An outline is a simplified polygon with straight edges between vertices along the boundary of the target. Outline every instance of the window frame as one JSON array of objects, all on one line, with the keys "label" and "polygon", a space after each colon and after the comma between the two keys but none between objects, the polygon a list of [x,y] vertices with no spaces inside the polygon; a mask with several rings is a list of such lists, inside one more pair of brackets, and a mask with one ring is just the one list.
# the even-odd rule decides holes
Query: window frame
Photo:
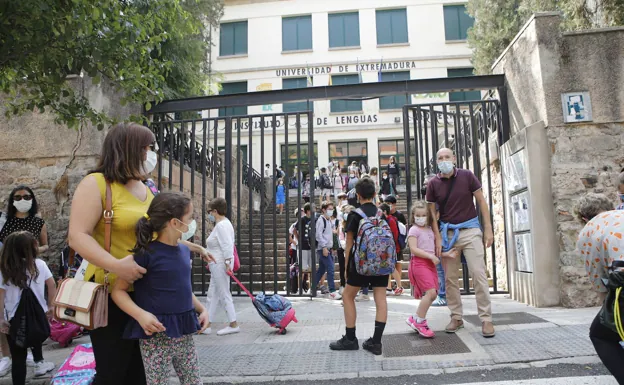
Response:
[{"label": "window frame", "polygon": [[[377,46],[389,46],[394,45],[409,44],[409,25],[407,17],[407,8],[395,8],[391,9],[377,9],[375,14],[376,28],[376,38]],[[385,15],[389,15],[390,19],[389,23],[389,27],[380,30],[379,26],[381,17]],[[387,29],[390,31],[390,42],[380,42],[380,31],[383,31]],[[403,25],[399,25],[398,21],[393,19],[393,12],[402,12],[401,19],[404,19],[404,30],[398,31],[399,28],[403,29]],[[405,32],[405,41],[398,41],[398,38],[393,35],[399,32]]]},{"label": "window frame", "polygon": [[[379,111],[389,111],[393,110],[402,109],[404,105],[409,104],[410,100],[403,95],[392,95],[378,98],[379,104]],[[382,82],[387,81],[396,81],[411,80],[411,73],[408,69],[408,71],[397,71],[381,72]],[[395,79],[397,74],[407,74],[407,79]],[[393,99],[393,105],[390,107],[382,107],[382,104],[391,102],[389,101]],[[392,79],[384,80],[384,77],[388,77],[392,75]],[[402,103],[397,103],[398,100],[402,100]]]},{"label": "window frame", "polygon": [[[218,116],[221,117],[234,116],[247,115],[248,111],[247,106],[237,106],[235,107],[223,107],[218,109]],[[248,82],[246,79],[245,81],[227,82],[221,84],[221,90],[218,95],[228,95],[232,94],[241,93],[239,91],[233,92],[224,92],[225,86],[234,84],[239,85],[245,84],[245,91],[243,92],[248,92]]]},{"label": "window frame", "polygon": [[[328,15],[328,43],[329,49],[351,48],[355,48],[360,47],[361,40],[360,34],[359,15],[359,11],[354,11],[352,12],[348,12],[332,13]],[[342,44],[332,45],[332,19],[336,18],[341,17],[342,39]],[[357,41],[353,41],[353,45],[347,42],[347,27],[345,22],[347,17],[352,17],[355,16],[355,27],[357,27]]]},{"label": "window frame", "polygon": [[[242,21],[225,22],[220,24],[219,49],[219,57],[244,56],[248,54],[248,20]],[[233,31],[232,32],[232,53],[224,53],[223,48],[224,27],[228,27],[232,26]],[[244,25],[245,29],[245,37],[244,52],[236,52],[236,48],[237,26],[241,26]]]},{"label": "window frame", "polygon": [[[477,90],[473,91],[463,91],[449,92],[449,102],[458,102],[473,101],[477,101],[482,99],[481,92],[482,91]],[[474,68],[468,67],[462,68],[447,68],[447,77],[453,77],[474,76]],[[472,72],[469,74],[459,74],[458,71],[468,71],[468,70]],[[455,71],[454,75],[451,74]]]},{"label": "window frame", "polygon": [[[467,35],[468,31],[474,24],[474,19],[465,12],[467,11],[466,4],[450,4],[443,6],[443,13],[445,32],[445,40],[448,42],[465,42],[467,39]],[[456,36],[449,36],[449,28],[447,22],[447,10],[453,10],[454,14],[451,16],[455,19],[454,22],[456,23],[458,35]],[[468,22],[467,19],[471,20],[466,28],[463,27],[463,22]],[[461,10],[463,7],[463,15]]]},{"label": "window frame", "polygon": [[[362,100],[348,100],[332,99],[330,102],[330,114],[350,113],[363,112]],[[336,85],[359,84],[359,74],[342,74],[340,75],[331,75],[332,85]],[[339,81],[336,83],[336,79],[351,79],[356,80],[353,82],[345,82]],[[356,109],[349,109],[349,106],[360,106]],[[338,106],[343,106],[344,104],[344,109],[339,109]]]},{"label": "window frame", "polygon": [[[288,162],[288,170],[290,174],[288,177],[292,176],[294,172],[294,167],[301,163],[302,169],[298,171],[303,172],[304,177],[308,174],[309,164],[310,158],[308,152],[308,142],[303,143],[303,142],[300,143],[302,159],[293,158],[295,159],[291,159],[288,157],[288,153],[286,145],[283,141],[280,145],[281,157],[280,155],[282,169],[286,171],[286,165]],[[318,163],[318,142],[315,141],[313,147],[314,145],[314,152],[315,162]],[[289,141],[288,147],[294,147],[295,152],[293,156],[296,156],[296,148],[297,144],[296,139],[294,143]],[[305,155],[302,153],[305,151]]]},{"label": "window frame", "polygon": [[[292,16],[282,17],[282,52],[288,52],[311,51],[313,48],[313,37],[312,14],[306,15]],[[296,29],[296,35],[295,39],[296,43],[296,48],[286,48],[285,31],[285,23],[289,21],[296,21],[295,25]],[[305,21],[309,21],[309,29],[310,33],[309,40],[309,47],[305,47],[303,48],[299,47],[300,41],[299,35],[300,33],[300,25],[298,20]]]},{"label": "window frame", "polygon": [[[365,138],[364,140],[350,140],[328,141],[328,152],[330,161],[334,161],[338,160],[342,167],[348,167],[354,158],[366,158],[366,162],[368,165],[368,159],[369,155],[368,150],[368,142]],[[346,155],[342,156],[331,156],[331,145],[346,145]],[[351,144],[356,144],[360,145],[364,144],[364,148],[366,152],[366,155],[350,155],[350,148],[349,148]]]},{"label": "window frame", "polygon": [[[290,78],[282,78],[282,89],[288,89],[307,88],[307,77],[294,77]],[[288,113],[307,112],[308,102],[302,101],[304,102],[298,102],[282,103],[282,112]],[[295,79],[298,82],[303,81],[305,85],[302,87],[285,87],[284,85]],[[310,102],[310,110],[314,112],[314,102]]]}]

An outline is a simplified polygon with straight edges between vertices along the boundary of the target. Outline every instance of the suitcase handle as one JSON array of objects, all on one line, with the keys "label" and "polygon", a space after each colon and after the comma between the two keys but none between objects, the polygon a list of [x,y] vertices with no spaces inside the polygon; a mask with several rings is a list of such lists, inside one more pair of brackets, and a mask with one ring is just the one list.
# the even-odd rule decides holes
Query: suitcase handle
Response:
[{"label": "suitcase handle", "polygon": [[234,274],[232,271],[227,271],[227,273],[248,295],[252,300],[255,299],[254,295],[242,284]]}]

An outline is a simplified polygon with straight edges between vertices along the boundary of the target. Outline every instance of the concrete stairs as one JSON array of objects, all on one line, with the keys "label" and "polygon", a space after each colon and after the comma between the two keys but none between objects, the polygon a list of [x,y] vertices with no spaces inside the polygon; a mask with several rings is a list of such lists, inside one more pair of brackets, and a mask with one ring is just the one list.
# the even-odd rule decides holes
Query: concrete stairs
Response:
[{"label": "concrete stairs", "polygon": [[[275,217],[270,209],[262,217],[256,212],[252,219],[251,233],[248,222],[242,224],[241,229],[237,236],[239,243],[238,252],[242,268],[237,272],[238,279],[254,293],[259,293],[264,290],[268,293],[273,293],[275,289],[281,294],[285,294],[286,281],[288,272],[287,257],[288,246],[287,241],[287,231],[291,224],[295,222],[294,210],[297,205],[297,198],[290,196],[288,204],[290,215],[287,223],[285,211],[281,216],[278,212]],[[409,291],[410,284],[408,274],[409,261],[408,252],[404,251],[405,259],[402,263],[402,284],[405,289]],[[201,294],[202,282],[202,269],[206,269],[202,265],[194,267],[194,290]],[[396,208],[401,211],[408,217],[406,201],[400,198]],[[339,282],[339,266],[336,259],[334,278],[337,286]],[[233,281],[232,286],[233,292],[238,292],[238,286]],[[209,279],[208,273],[205,278],[207,291]],[[460,288],[463,288],[463,279],[460,277]]]}]

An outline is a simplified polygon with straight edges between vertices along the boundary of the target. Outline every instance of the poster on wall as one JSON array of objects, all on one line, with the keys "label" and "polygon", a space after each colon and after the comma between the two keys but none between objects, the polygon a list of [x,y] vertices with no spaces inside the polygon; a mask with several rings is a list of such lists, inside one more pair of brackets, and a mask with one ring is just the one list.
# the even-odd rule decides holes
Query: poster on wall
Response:
[{"label": "poster on wall", "polygon": [[561,94],[564,122],[566,123],[585,122],[592,121],[592,107],[589,92],[575,92],[571,93],[567,93]]},{"label": "poster on wall", "polygon": [[527,187],[527,183],[525,155],[525,150],[523,149],[508,157],[505,161],[505,186],[508,192],[513,192]]},{"label": "poster on wall", "polygon": [[511,203],[513,219],[513,232],[518,232],[530,230],[530,215],[529,211],[530,199],[529,191],[525,191],[521,193],[511,197]]},{"label": "poster on wall", "polygon": [[516,257],[516,270],[522,272],[526,272],[533,273],[533,254],[531,238],[531,233],[524,233],[522,234],[518,234],[514,236],[515,243]]}]

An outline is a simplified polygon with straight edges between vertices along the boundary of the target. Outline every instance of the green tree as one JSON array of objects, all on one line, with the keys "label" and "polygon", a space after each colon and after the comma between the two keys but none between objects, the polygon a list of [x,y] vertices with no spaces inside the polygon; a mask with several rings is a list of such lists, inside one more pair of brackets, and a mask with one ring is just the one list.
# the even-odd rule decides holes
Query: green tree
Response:
[{"label": "green tree", "polygon": [[620,25],[624,25],[624,0],[469,0],[467,11],[476,20],[468,35],[468,44],[473,50],[473,65],[477,74],[485,74],[490,73],[492,64],[510,43],[520,29],[533,13],[547,11],[560,11],[563,15],[562,29],[569,31]]},{"label": "green tree", "polygon": [[96,84],[104,79],[109,81],[125,95],[121,103],[140,103],[149,109],[153,101],[158,102],[168,98],[200,95],[205,93],[207,76],[206,65],[207,52],[213,47],[206,40],[207,27],[217,24],[222,14],[222,0],[102,0],[98,2],[87,0],[26,0],[22,1],[0,0],[0,92],[4,92],[7,116],[18,115],[36,109],[40,111],[50,110],[55,114],[57,123],[64,123],[74,127],[87,119],[102,128],[113,120],[93,109],[86,98],[66,81],[68,75],[81,74],[91,77]]}]

